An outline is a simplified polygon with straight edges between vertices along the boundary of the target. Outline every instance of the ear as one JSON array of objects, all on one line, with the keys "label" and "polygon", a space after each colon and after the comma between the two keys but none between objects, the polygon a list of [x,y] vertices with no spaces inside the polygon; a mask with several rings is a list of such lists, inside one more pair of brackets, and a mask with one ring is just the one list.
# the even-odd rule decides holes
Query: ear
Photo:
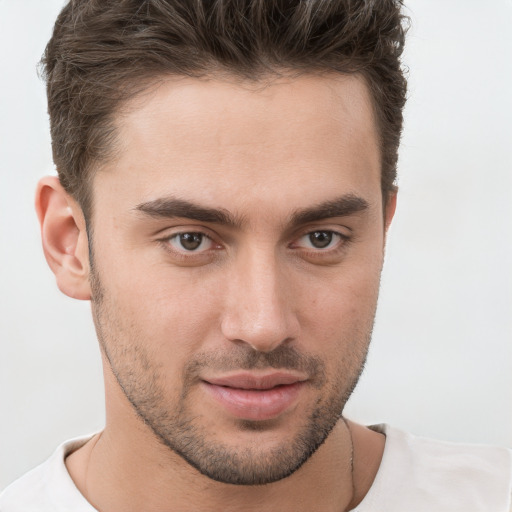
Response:
[{"label": "ear", "polygon": [[63,189],[57,177],[46,176],[39,181],[36,193],[35,205],[41,228],[42,244],[46,260],[56,277],[57,285],[62,292],[70,297],[82,300],[89,300],[91,296],[89,281],[89,259],[87,234],[85,220],[81,209],[74,199]]},{"label": "ear", "polygon": [[384,222],[385,234],[388,230],[395,213],[397,204],[397,196],[398,190],[399,189],[395,188],[388,193],[387,200],[384,213]]}]

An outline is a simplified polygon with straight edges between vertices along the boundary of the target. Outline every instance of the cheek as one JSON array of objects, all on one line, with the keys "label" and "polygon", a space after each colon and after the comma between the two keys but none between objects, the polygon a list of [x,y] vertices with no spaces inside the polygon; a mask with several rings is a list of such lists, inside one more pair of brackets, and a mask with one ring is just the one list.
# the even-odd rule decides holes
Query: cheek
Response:
[{"label": "cheek", "polygon": [[303,294],[305,300],[309,302],[309,308],[301,308],[305,310],[310,309],[313,313],[313,321],[315,317],[325,325],[333,323],[339,326],[348,325],[369,314],[373,314],[378,296],[380,280],[380,266],[356,265],[337,269],[319,279],[313,278],[302,288],[308,292]]},{"label": "cheek", "polygon": [[100,269],[105,295],[105,304],[110,311],[109,316],[118,320],[112,328],[122,331],[123,338],[132,343],[144,343],[148,350],[157,353],[159,357],[175,357],[180,353],[188,353],[197,349],[213,327],[219,323],[217,319],[219,306],[214,284],[195,273],[157,264],[148,264],[132,261],[127,258],[122,262],[118,261],[116,265],[104,264]]},{"label": "cheek", "polygon": [[380,267],[376,266],[369,268],[365,265],[350,267],[346,272],[341,270],[323,282],[316,281],[309,286],[309,293],[304,296],[304,304],[301,308],[302,339],[311,344],[308,348],[324,358],[328,353],[337,361],[349,358],[351,353],[359,354],[366,349],[372,330],[378,296],[380,275]]}]

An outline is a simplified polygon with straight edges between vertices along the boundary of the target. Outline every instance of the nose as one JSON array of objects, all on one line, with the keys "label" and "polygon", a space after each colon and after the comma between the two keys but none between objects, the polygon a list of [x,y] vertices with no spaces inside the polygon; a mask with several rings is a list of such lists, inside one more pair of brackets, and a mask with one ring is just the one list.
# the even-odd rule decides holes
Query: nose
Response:
[{"label": "nose", "polygon": [[270,352],[282,344],[289,342],[298,336],[299,324],[294,308],[293,299],[290,287],[290,283],[275,256],[262,254],[262,250],[247,255],[239,260],[230,276],[230,281],[227,285],[228,293],[222,320],[222,332],[225,338],[233,342],[247,344],[255,350],[263,352]]}]

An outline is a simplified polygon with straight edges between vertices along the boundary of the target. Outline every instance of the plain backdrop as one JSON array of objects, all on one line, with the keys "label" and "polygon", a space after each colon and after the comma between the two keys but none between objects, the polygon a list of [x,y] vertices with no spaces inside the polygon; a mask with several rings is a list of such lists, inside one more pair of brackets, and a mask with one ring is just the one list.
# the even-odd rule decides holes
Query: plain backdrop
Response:
[{"label": "plain backdrop", "polygon": [[[410,86],[399,169],[399,206],[390,234],[373,343],[365,373],[346,410],[348,416],[366,423],[387,422],[418,434],[464,442],[488,443],[512,446],[512,33],[512,0],[410,0],[407,11],[413,20],[404,61],[410,72]],[[0,455],[0,489],[48,456],[64,439],[101,429],[104,419],[100,359],[88,304],[60,295],[43,257],[32,201],[38,177],[55,171],[51,159],[44,86],[35,70],[63,0],[0,0]]]}]

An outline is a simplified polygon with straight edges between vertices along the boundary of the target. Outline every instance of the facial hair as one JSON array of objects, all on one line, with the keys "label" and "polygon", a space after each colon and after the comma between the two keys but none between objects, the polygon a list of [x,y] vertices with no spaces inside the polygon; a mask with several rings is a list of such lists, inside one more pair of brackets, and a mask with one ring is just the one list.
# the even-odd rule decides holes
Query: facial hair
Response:
[{"label": "facial hair", "polygon": [[[202,474],[216,481],[238,485],[264,485],[288,477],[300,468],[324,442],[340,418],[346,403],[353,391],[363,370],[371,335],[372,325],[358,335],[358,342],[349,344],[355,350],[338,362],[336,376],[328,378],[325,364],[321,358],[299,352],[293,347],[283,344],[270,352],[259,352],[246,345],[233,345],[228,352],[205,352],[194,355],[183,368],[181,378],[182,385],[177,402],[172,403],[163,384],[166,370],[148,350],[143,338],[136,335],[126,341],[130,330],[103,287],[96,270],[91,267],[92,304],[93,316],[100,345],[118,384],[140,419],[149,428],[160,443],[177,454]],[[239,431],[254,432],[254,442],[236,448],[215,439],[215,434],[190,410],[191,396],[199,381],[202,371],[225,372],[235,370],[263,370],[269,368],[300,372],[308,376],[308,384],[318,391],[318,398],[295,434],[275,447],[263,449],[258,441],[258,433],[272,429],[276,420],[257,421],[239,420],[235,423]]]}]

